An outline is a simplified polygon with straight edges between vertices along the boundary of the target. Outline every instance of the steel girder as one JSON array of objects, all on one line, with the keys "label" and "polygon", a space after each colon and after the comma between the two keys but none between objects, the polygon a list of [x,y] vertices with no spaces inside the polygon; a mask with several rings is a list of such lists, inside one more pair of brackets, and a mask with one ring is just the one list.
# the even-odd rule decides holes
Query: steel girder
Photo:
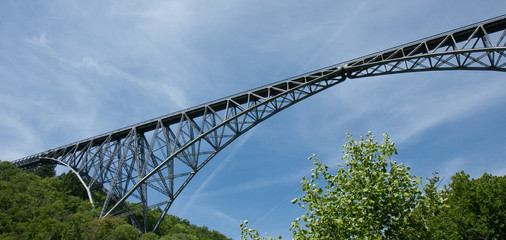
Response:
[{"label": "steel girder", "polygon": [[[308,97],[342,82],[346,79],[398,73],[440,70],[483,70],[506,71],[506,14],[499,17],[362,57],[334,65],[204,104],[60,147],[14,161],[15,166],[26,168],[34,167],[46,161],[54,161],[67,166],[78,175],[82,183],[87,190],[91,201],[90,189],[99,189],[107,195],[102,203],[101,218],[111,215],[130,216],[134,213],[141,213],[141,217],[131,218],[134,224],[143,231],[155,230],[173,202],[198,171],[203,167],[221,150],[251,128],[273,115]],[[156,222],[148,222],[147,208],[164,207]]]}]

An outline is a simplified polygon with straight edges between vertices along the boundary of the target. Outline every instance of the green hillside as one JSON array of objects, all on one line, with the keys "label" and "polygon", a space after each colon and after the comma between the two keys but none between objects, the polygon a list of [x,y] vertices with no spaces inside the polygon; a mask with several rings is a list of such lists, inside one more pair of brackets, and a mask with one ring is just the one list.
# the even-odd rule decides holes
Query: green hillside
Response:
[{"label": "green hillside", "polygon": [[[54,166],[47,165],[31,171],[25,171],[15,167],[9,162],[0,162],[0,239],[118,239],[160,239],[164,240],[175,239],[201,240],[206,239],[216,240],[229,239],[221,233],[190,224],[188,220],[181,219],[175,216],[167,215],[160,225],[156,233],[150,233],[142,234],[129,223],[126,218],[109,217],[104,219],[98,220],[100,209],[93,209],[87,199],[87,195],[75,176],[71,174],[63,174],[59,176],[54,176]],[[148,213],[154,217],[161,212],[156,210],[152,210]],[[101,195],[95,192],[96,198],[100,199]]]}]

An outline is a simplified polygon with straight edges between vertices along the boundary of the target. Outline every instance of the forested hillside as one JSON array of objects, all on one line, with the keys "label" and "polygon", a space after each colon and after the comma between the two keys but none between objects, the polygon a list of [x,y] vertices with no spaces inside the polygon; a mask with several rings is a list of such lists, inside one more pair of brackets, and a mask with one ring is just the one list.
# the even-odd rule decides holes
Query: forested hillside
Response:
[{"label": "forested hillside", "polygon": [[[0,162],[0,239],[118,239],[160,239],[164,240],[181,239],[195,240],[208,239],[214,240],[229,239],[217,231],[211,231],[204,227],[198,227],[189,223],[189,221],[173,216],[167,215],[160,225],[156,233],[150,233],[142,234],[131,225],[123,218],[110,217],[99,220],[98,217],[100,210],[92,208],[83,189],[74,174],[63,174],[59,176],[54,176],[54,166],[44,166],[32,171],[24,171],[15,167],[9,162]],[[161,211],[153,210],[149,214],[153,216],[159,215]],[[96,198],[100,200],[100,194],[94,192]]]}]

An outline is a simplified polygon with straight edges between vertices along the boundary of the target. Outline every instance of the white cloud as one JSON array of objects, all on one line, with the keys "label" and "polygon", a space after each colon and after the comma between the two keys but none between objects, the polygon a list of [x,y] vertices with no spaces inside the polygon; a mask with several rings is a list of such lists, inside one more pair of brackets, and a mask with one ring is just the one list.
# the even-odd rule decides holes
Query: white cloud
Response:
[{"label": "white cloud", "polygon": [[86,70],[95,72],[103,76],[108,77],[117,77],[126,78],[129,76],[117,68],[108,64],[104,63],[98,63],[97,60],[91,57],[84,57],[78,62],[74,62],[64,59],[60,59],[62,63],[62,64],[67,65],[74,69],[79,70]]},{"label": "white cloud", "polygon": [[459,172],[465,168],[466,166],[466,161],[465,159],[460,157],[456,157],[456,158],[451,159],[442,163],[441,168],[441,169],[439,173],[439,176],[447,178],[442,181],[449,182],[450,180],[449,178],[457,172]]},{"label": "white cloud", "polygon": [[308,169],[304,169],[298,172],[284,175],[280,175],[272,178],[268,178],[254,179],[250,181],[240,183],[232,185],[232,186],[207,192],[203,192],[195,195],[198,197],[204,197],[217,196],[232,195],[241,192],[245,192],[257,189],[266,188],[282,184],[298,182],[302,179],[302,177],[308,174]]},{"label": "white cloud", "polygon": [[430,95],[424,98],[418,98],[418,101],[411,101],[398,107],[395,113],[392,115],[391,120],[395,119],[403,122],[402,130],[397,130],[395,133],[398,141],[405,141],[432,128],[441,124],[474,114],[481,111],[485,107],[495,103],[495,99],[504,96],[505,85],[498,81],[490,81],[489,83],[477,86],[473,84],[473,89],[466,88],[462,89],[456,89],[450,92],[445,93],[441,92],[434,96]]},{"label": "white cloud", "polygon": [[[343,36],[346,31],[351,25],[352,22],[359,18],[363,15],[363,10],[368,6],[368,1],[361,1],[353,7],[353,9],[344,16],[342,21],[338,23],[338,26],[332,28],[336,28],[330,33],[330,35],[325,37],[324,44],[319,47],[317,51],[310,56],[305,64],[301,69],[308,69],[308,67],[314,65],[314,62],[318,59],[322,57],[327,57],[328,50],[333,48],[339,38]],[[300,34],[299,32],[295,34]],[[332,24],[336,24],[335,22]]]},{"label": "white cloud", "polygon": [[[187,104],[186,96],[183,91],[180,90],[178,86],[168,83],[147,79],[141,79],[134,75],[128,73],[108,63],[100,62],[96,59],[91,57],[83,57],[80,61],[76,62],[61,58],[60,61],[63,67],[72,69],[76,71],[90,71],[117,82],[126,81],[136,86],[136,88],[149,95],[156,94],[161,95],[171,103],[175,104],[176,108],[181,108],[188,107]],[[107,84],[106,81],[100,84]],[[93,79],[88,81],[94,81]]]},{"label": "white cloud", "polygon": [[[407,142],[438,126],[479,113],[506,97],[506,86],[499,75],[495,73],[484,74],[483,72],[469,72],[460,73],[456,71],[444,73],[420,73],[416,77],[411,74],[404,74],[388,77],[377,77],[380,79],[350,79],[348,85],[346,82],[336,87],[330,99],[336,104],[328,106],[331,112],[342,113],[324,116],[338,118],[328,122],[328,129],[333,129],[345,127],[353,132],[358,124],[366,130],[386,132],[398,142]],[[437,75],[448,76],[444,82],[426,81],[426,77],[437,77]],[[474,80],[475,76],[480,76],[481,80]]]},{"label": "white cloud", "polygon": [[39,35],[33,35],[25,40],[27,41],[27,42],[36,47],[46,49],[50,49],[49,43],[50,45],[50,43],[46,36],[46,33],[44,32]]},{"label": "white cloud", "polygon": [[2,116],[0,119],[0,125],[5,129],[9,129],[9,132],[4,131],[1,137],[11,140],[9,142],[5,142],[0,148],[0,152],[3,153],[0,160],[13,160],[18,159],[27,155],[28,154],[27,149],[34,148],[41,148],[41,141],[37,137],[33,128],[24,121],[14,116],[8,114],[0,109],[0,115]]},{"label": "white cloud", "polygon": [[239,222],[240,221],[234,218],[229,215],[228,215],[223,212],[216,209],[210,208],[206,208],[206,212],[208,212],[219,218],[224,219],[231,225],[237,225]]}]

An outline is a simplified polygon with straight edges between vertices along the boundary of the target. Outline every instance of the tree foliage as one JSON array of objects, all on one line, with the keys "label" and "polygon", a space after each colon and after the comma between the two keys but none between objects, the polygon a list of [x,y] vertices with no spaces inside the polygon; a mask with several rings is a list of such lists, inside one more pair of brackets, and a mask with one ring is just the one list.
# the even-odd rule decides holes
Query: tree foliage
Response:
[{"label": "tree foliage", "polygon": [[445,199],[444,204],[432,204],[433,208],[428,210],[418,211],[422,213],[414,214],[414,220],[422,220],[427,229],[425,235],[419,238],[444,239],[504,239],[506,235],[506,176],[495,176],[485,173],[479,178],[475,179],[471,179],[469,175],[462,171],[452,176],[449,185],[444,188],[441,193]]},{"label": "tree foliage", "polygon": [[[376,141],[370,132],[357,141],[347,134],[347,140],[343,147],[343,155],[344,166],[337,164],[337,171],[330,168],[317,159],[315,155],[309,158],[314,164],[310,179],[302,178],[300,189],[305,193],[291,202],[297,204],[307,212],[292,222],[291,230],[295,239],[503,239],[506,235],[506,176],[493,176],[486,173],[478,179],[470,179],[468,174],[462,171],[452,176],[449,185],[439,189],[440,180],[436,172],[426,185],[421,185],[421,178],[410,174],[410,168],[393,160],[393,156],[397,153],[396,147],[390,138],[385,134],[382,143]],[[260,236],[256,230],[247,228],[246,221],[240,224],[242,239],[275,239]]]},{"label": "tree foliage", "polygon": [[410,174],[409,168],[394,161],[391,156],[398,153],[391,139],[385,134],[382,145],[374,140],[370,131],[365,137],[361,136],[360,140],[356,141],[348,134],[348,140],[343,147],[345,166],[338,165],[337,173],[333,174],[329,171],[329,167],[325,165],[314,156],[310,157],[314,163],[310,180],[303,178],[301,189],[306,193],[302,197],[294,199],[307,213],[294,221],[291,228],[295,238],[306,239],[346,239],[350,238],[367,239],[399,238],[401,231],[409,224],[407,220],[412,209],[418,205],[422,198],[422,193],[419,187],[420,179]]},{"label": "tree foliage", "polygon": [[56,174],[55,167],[56,169],[56,164],[52,163],[46,163],[48,164],[43,164],[33,168],[26,170],[29,172],[31,172],[41,177],[54,177]]},{"label": "tree foliage", "polygon": [[271,237],[266,235],[261,237],[259,233],[255,230],[254,229],[250,229],[247,227],[248,221],[246,220],[240,222],[241,235],[241,239],[244,240],[250,239],[255,240],[267,239],[268,240],[274,240],[278,239],[279,240],[283,238],[280,236],[276,237],[278,238]]},{"label": "tree foliage", "polygon": [[[217,231],[210,231],[205,227],[199,227],[177,217],[169,215],[165,217],[156,233],[148,233],[142,234],[127,222],[125,218],[108,217],[104,219],[98,219],[100,209],[93,209],[89,202],[80,182],[71,172],[55,177],[51,174],[53,167],[40,167],[34,171],[24,171],[15,167],[9,162],[0,162],[0,239],[83,239],[87,240],[104,239],[190,239],[205,240],[209,239],[216,240],[229,239]],[[152,218],[160,216],[161,210],[152,210],[148,212]],[[100,199],[100,193],[94,192],[97,198]]]}]

